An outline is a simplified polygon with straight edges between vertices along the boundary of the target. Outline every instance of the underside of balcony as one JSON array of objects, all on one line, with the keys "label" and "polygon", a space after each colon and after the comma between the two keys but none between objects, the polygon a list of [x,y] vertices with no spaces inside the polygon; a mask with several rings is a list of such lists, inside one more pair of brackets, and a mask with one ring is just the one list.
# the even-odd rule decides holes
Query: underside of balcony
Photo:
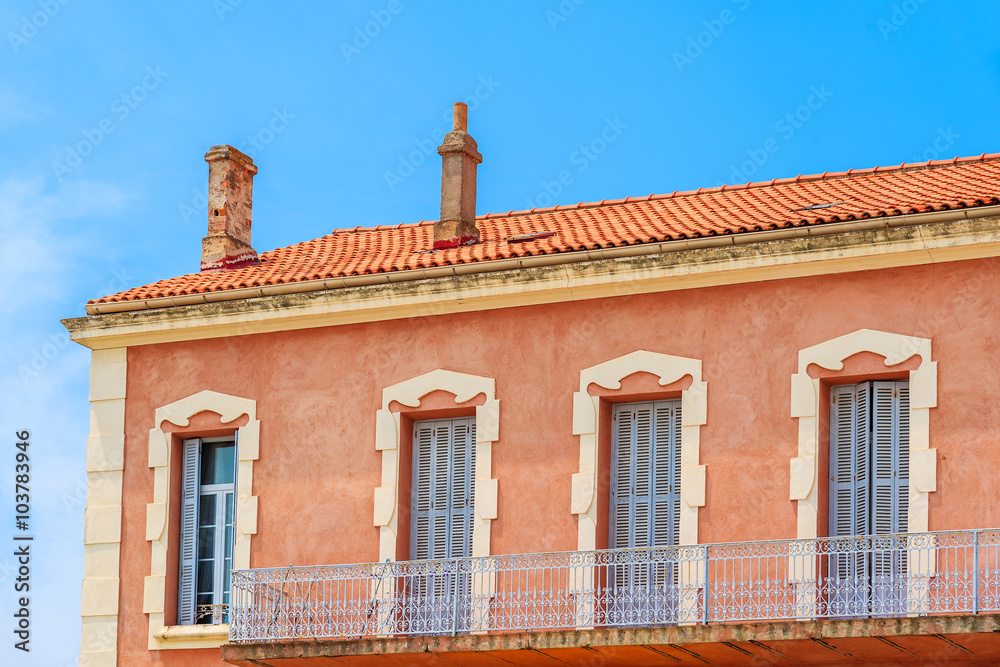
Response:
[{"label": "underside of balcony", "polygon": [[239,666],[298,667],[332,665],[567,665],[774,665],[797,664],[830,665],[853,664],[878,665],[938,664],[943,665],[994,665],[1000,663],[1000,615],[954,615],[929,617],[794,621],[717,625],[703,625],[423,637],[376,638],[229,644],[221,648],[224,661]]}]

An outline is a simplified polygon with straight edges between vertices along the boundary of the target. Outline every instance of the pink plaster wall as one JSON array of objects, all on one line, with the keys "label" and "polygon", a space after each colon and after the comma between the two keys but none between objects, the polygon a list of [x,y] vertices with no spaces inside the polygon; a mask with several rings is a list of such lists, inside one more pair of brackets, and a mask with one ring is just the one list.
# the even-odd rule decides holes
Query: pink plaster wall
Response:
[{"label": "pink plaster wall", "polygon": [[[701,359],[708,388],[708,423],[701,430],[701,463],[708,465],[707,504],[700,512],[699,539],[706,542],[794,538],[796,505],[788,499],[788,462],[797,450],[797,420],[790,418],[790,381],[801,349],[862,328],[931,338],[939,373],[939,407],[931,412],[931,445],[939,450],[938,489],[930,498],[931,530],[1000,526],[1000,503],[995,492],[996,432],[1000,429],[999,318],[993,293],[1000,271],[1000,260],[974,261],[710,288],[201,341],[129,348],[120,609],[120,664],[219,665],[218,652],[147,651],[142,599],[143,576],[149,573],[149,543],[144,540],[145,505],[152,500],[153,473],[147,466],[147,436],[156,408],[205,389],[255,399],[261,427],[260,457],[254,468],[254,493],[259,496],[259,521],[251,555],[252,567],[372,561],[378,558],[378,530],[372,524],[373,489],[379,484],[381,456],[374,448],[375,415],[383,388],[437,368],[496,378],[496,397],[501,400],[500,439],[493,447],[493,474],[499,481],[499,518],[492,523],[493,554],[575,549],[577,536],[576,518],[569,512],[571,475],[578,470],[579,440],[572,433],[572,395],[579,387],[580,370],[639,349]],[[878,359],[853,359],[839,379],[824,376],[824,385],[883,369]],[[643,398],[657,393],[639,377],[622,390]],[[449,401],[434,397],[434,409],[445,409]]]}]

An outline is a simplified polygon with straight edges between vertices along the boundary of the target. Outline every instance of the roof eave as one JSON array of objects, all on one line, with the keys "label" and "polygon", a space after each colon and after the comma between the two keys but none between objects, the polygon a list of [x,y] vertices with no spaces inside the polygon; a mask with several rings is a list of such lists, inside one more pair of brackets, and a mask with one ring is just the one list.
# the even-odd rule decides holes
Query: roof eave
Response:
[{"label": "roof eave", "polygon": [[808,225],[776,230],[755,231],[659,242],[458,264],[438,267],[312,280],[194,294],[136,300],[87,304],[86,311],[90,316],[242,300],[267,296],[286,295],[370,285],[382,285],[417,280],[448,278],[466,275],[625,257],[631,257],[785,239],[823,236],[869,230],[1000,215],[1000,204],[942,211],[874,217],[865,219]]}]

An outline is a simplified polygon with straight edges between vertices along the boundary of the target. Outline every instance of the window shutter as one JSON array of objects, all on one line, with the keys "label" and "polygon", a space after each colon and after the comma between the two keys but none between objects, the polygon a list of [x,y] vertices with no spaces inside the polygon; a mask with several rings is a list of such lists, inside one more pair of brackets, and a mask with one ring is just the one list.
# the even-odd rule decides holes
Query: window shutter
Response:
[{"label": "window shutter", "polygon": [[897,515],[898,519],[896,529],[898,533],[908,532],[909,460],[910,441],[909,443],[910,427],[909,418],[910,406],[908,381],[899,381],[895,383],[897,388],[897,395],[895,408],[897,413],[897,470],[895,496],[897,504]]},{"label": "window shutter", "polygon": [[869,533],[869,484],[868,405],[870,390],[869,382],[862,384],[831,387],[831,407],[830,411],[831,433],[830,443],[831,465],[830,533],[834,536],[864,535]]},{"label": "window shutter", "polygon": [[652,546],[671,546],[677,544],[680,513],[680,473],[681,409],[679,400],[654,403],[654,428],[653,503],[653,535]]},{"label": "window shutter", "polygon": [[873,527],[872,534],[887,535],[896,532],[898,504],[894,502],[894,485],[897,442],[897,435],[894,426],[894,406],[895,382],[875,382],[874,386],[873,473]]},{"label": "window shutter", "polygon": [[420,560],[470,556],[472,551],[472,533],[474,510],[475,430],[475,419],[459,419],[415,422],[413,444],[415,450],[412,486],[411,521],[411,558]]},{"label": "window shutter", "polygon": [[652,459],[653,455],[652,404],[643,404],[636,406],[633,431],[634,437],[632,451],[632,464],[634,512],[633,517],[634,529],[632,547],[651,547],[651,527],[652,519],[651,486]]},{"label": "window shutter", "polygon": [[413,446],[415,450],[412,485],[411,527],[411,558],[419,560],[431,558],[431,546],[435,520],[432,509],[436,493],[436,479],[434,475],[434,425],[429,422],[418,422],[414,424]]},{"label": "window shutter", "polygon": [[632,492],[633,484],[633,429],[635,417],[635,407],[626,403],[614,406],[613,416],[611,490],[610,549],[632,547],[632,522],[634,499]]},{"label": "window shutter", "polygon": [[908,382],[874,382],[874,424],[873,433],[874,489],[873,534],[884,535],[906,532],[907,528],[909,429],[909,407]]},{"label": "window shutter", "polygon": [[453,558],[472,556],[472,538],[474,502],[474,485],[473,481],[475,464],[475,419],[455,419],[451,425],[453,432],[453,444],[451,448],[453,472],[450,476],[452,485],[451,494],[452,501],[450,514],[452,523],[450,531],[451,542],[448,556]]},{"label": "window shutter", "polygon": [[431,441],[432,453],[431,459],[433,468],[431,474],[433,488],[431,514],[432,520],[431,540],[427,558],[435,559],[448,557],[449,514],[449,465],[451,457],[450,429],[448,423],[436,422],[432,424],[432,437]]},{"label": "window shutter", "polygon": [[[873,470],[873,535],[890,535],[907,531],[909,423],[909,394],[907,381],[873,383]],[[872,554],[872,614],[889,614],[901,612],[906,607],[906,553],[898,543],[883,541]]]},{"label": "window shutter", "polygon": [[201,439],[190,439],[183,442],[181,518],[180,534],[180,573],[178,585],[178,600],[177,623],[181,625],[190,625],[195,623],[195,601],[197,558],[197,536],[200,453]]}]

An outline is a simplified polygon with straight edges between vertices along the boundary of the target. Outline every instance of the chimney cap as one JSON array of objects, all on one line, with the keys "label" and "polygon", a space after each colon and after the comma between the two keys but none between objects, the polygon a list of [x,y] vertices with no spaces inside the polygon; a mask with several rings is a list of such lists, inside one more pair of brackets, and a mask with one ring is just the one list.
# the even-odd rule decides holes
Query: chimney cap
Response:
[{"label": "chimney cap", "polygon": [[257,168],[254,164],[252,158],[243,153],[231,145],[224,144],[220,145],[212,146],[205,155],[205,161],[210,163],[214,161],[228,159],[239,163],[254,174],[257,174]]},{"label": "chimney cap", "polygon": [[453,107],[453,131],[467,132],[468,112],[467,104],[462,102],[456,102]]}]

